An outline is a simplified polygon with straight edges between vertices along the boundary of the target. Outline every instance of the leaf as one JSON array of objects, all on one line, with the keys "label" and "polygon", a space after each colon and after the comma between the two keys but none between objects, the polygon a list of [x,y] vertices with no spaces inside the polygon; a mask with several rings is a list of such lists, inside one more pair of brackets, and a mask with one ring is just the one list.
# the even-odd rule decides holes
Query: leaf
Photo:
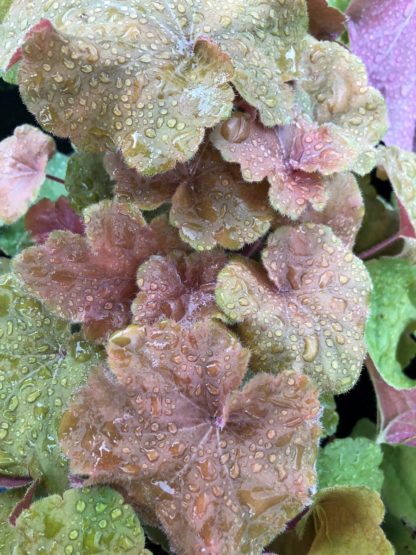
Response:
[{"label": "leaf", "polygon": [[31,202],[35,199],[45,178],[46,164],[55,152],[55,144],[53,139],[34,127],[27,125],[23,125],[15,129],[14,135],[3,140],[0,144],[0,163],[1,167],[0,180],[0,221],[7,224],[15,223],[20,217],[24,215]]},{"label": "leaf", "polygon": [[415,552],[416,542],[414,529],[403,520],[401,520],[387,513],[383,526],[387,537],[394,547],[396,555],[410,555]]},{"label": "leaf", "polygon": [[56,232],[50,235],[46,243],[26,250],[15,259],[14,268],[31,293],[42,300],[48,308],[58,316],[74,322],[84,322],[84,331],[89,338],[103,338],[111,331],[124,327],[131,320],[130,305],[137,292],[136,273],[139,266],[153,254],[165,254],[184,245],[163,217],[154,219],[148,226],[135,204],[107,200],[90,207],[84,212],[86,237],[66,231]]},{"label": "leaf", "polygon": [[25,102],[45,128],[59,136],[69,136],[78,147],[86,151],[100,151],[120,149],[128,165],[147,175],[159,173],[191,158],[202,140],[206,129],[229,117],[234,97],[233,85],[249,103],[259,109],[263,120],[268,126],[290,119],[293,100],[293,89],[288,83],[297,75],[296,59],[307,29],[306,4],[301,0],[283,4],[274,1],[261,4],[253,1],[235,0],[214,10],[210,0],[185,4],[174,1],[156,6],[142,0],[134,0],[127,11],[94,4],[94,21],[90,20],[75,0],[45,6],[43,0],[37,0],[25,8],[25,23],[21,24],[21,0],[16,0],[4,22],[1,61],[9,66],[21,59],[19,77],[21,92]]},{"label": "leaf", "polygon": [[[363,199],[356,180],[352,173],[342,173],[340,174],[335,174],[327,180],[327,187],[328,199],[324,209],[320,211],[316,210],[308,206],[299,218],[298,222],[310,222],[327,225],[332,229],[336,236],[340,238],[347,247],[352,248],[355,242],[355,239],[363,221],[364,211]],[[289,219],[277,214],[274,221],[274,225],[287,225],[291,223]]]},{"label": "leaf", "polygon": [[[64,182],[66,174],[69,157],[66,155],[59,152],[56,152],[54,156],[48,162],[46,170],[47,176],[50,175]],[[43,198],[47,198],[52,201],[56,201],[61,196],[67,196],[68,192],[64,184],[51,179],[47,177],[42,186],[37,200]]]},{"label": "leaf", "polygon": [[80,152],[76,152],[69,158],[68,163],[65,180],[65,185],[69,193],[71,205],[75,211],[80,212],[85,208],[100,201],[112,197],[112,182],[103,165],[103,155]]},{"label": "leaf", "polygon": [[318,472],[318,482],[319,490],[341,486],[364,486],[381,493],[383,481],[383,474],[379,468],[383,457],[381,447],[373,441],[363,437],[353,438],[337,439],[330,443],[320,450],[317,466]]},{"label": "leaf", "polygon": [[346,20],[341,11],[331,6],[332,1],[322,0],[307,0],[307,4],[309,16],[309,33],[319,40],[329,39],[330,40],[339,36],[345,29]]},{"label": "leaf", "polygon": [[57,428],[62,412],[76,390],[85,381],[91,366],[101,360],[100,351],[78,336],[71,334],[70,325],[53,317],[42,307],[41,303],[20,290],[12,276],[4,275],[0,282],[0,352],[2,360],[0,390],[0,465],[1,473],[8,476],[30,476],[44,479],[49,490],[62,490],[66,484],[66,462],[57,444]]},{"label": "leaf", "polygon": [[121,495],[107,486],[94,488],[72,489],[64,492],[62,496],[54,495],[38,500],[22,513],[16,523],[15,533],[17,542],[16,555],[45,552],[50,554],[61,553],[91,555],[101,553],[107,555],[152,555],[144,546],[145,538],[139,520],[131,507],[125,503]]},{"label": "leaf", "polygon": [[61,230],[67,230],[82,235],[84,232],[84,223],[80,217],[73,211],[66,197],[61,196],[55,203],[47,199],[42,199],[31,207],[26,214],[25,219],[25,227],[29,232],[32,240],[38,243],[44,243],[52,231]]},{"label": "leaf", "polygon": [[281,555],[350,555],[354,553],[362,555],[394,555],[394,550],[386,538],[380,526],[384,516],[384,506],[378,494],[373,490],[363,487],[337,487],[323,490],[316,494],[313,506],[297,525],[296,529],[278,537],[272,546]]},{"label": "leaf", "polygon": [[416,387],[409,390],[397,390],[387,384],[381,377],[374,365],[369,358],[366,363],[377,397],[377,404],[379,416],[379,425],[380,429],[379,440],[391,444],[402,444],[416,446]]},{"label": "leaf", "polygon": [[113,335],[108,346],[109,364],[114,377],[101,370],[94,374],[64,417],[61,426],[61,442],[70,459],[73,472],[89,476],[93,483],[110,480],[124,487],[151,524],[162,525],[169,538],[173,550],[186,555],[205,552],[213,555],[243,553],[260,554],[264,545],[308,502],[310,489],[315,481],[314,465],[319,434],[319,405],[317,392],[306,377],[287,372],[279,376],[259,375],[238,390],[248,365],[249,353],[223,325],[206,319],[188,331],[175,322],[166,321],[154,326],[131,326]]},{"label": "leaf", "polygon": [[366,64],[371,84],[379,89],[386,99],[389,115],[390,127],[384,138],[385,144],[398,146],[406,150],[413,150],[416,122],[416,87],[414,76],[416,69],[416,14],[413,0],[356,0],[352,1],[347,11],[348,19],[348,28],[351,48]]},{"label": "leaf", "polygon": [[415,329],[416,315],[416,266],[408,260],[383,258],[378,260],[372,260],[367,263],[367,268],[370,274],[374,288],[371,300],[370,318],[367,323],[365,335],[369,354],[382,378],[389,385],[397,389],[407,389],[415,387],[415,381],[407,377],[402,371],[410,360],[416,353],[416,346],[413,344],[406,360],[401,360],[400,346],[403,337]]},{"label": "leaf", "polygon": [[0,0],[0,23],[2,23],[13,1],[14,0]]},{"label": "leaf", "polygon": [[24,218],[20,218],[16,223],[6,226],[0,226],[0,249],[5,255],[13,257],[19,252],[32,244],[30,237],[25,227]]},{"label": "leaf", "polygon": [[0,553],[5,555],[8,553],[12,554],[16,544],[16,540],[14,530],[7,520],[15,507],[21,500],[24,495],[26,488],[22,487],[23,488],[16,488],[0,493]]},{"label": "leaf", "polygon": [[416,226],[416,154],[412,152],[407,152],[395,147],[380,147],[378,150],[379,157],[378,164],[386,173],[390,181],[394,191],[399,201],[401,212],[404,211],[401,215],[401,230],[403,235],[403,230],[405,224],[405,220],[410,220],[410,229],[405,234],[415,238]]},{"label": "leaf", "polygon": [[367,316],[367,306],[371,283],[364,266],[325,225],[303,224],[296,227],[288,226],[279,227],[269,238],[268,245],[262,256],[264,266],[243,258],[233,260],[219,273],[216,294],[218,304],[228,318],[239,324],[239,331],[243,340],[251,349],[254,368],[277,373],[288,367],[307,374],[325,391],[335,393],[346,391],[354,384],[361,370],[365,349],[363,338],[364,326]]},{"label": "leaf", "polygon": [[189,326],[204,318],[213,317],[221,318],[222,314],[216,305],[214,292],[218,272],[226,265],[227,258],[224,252],[218,250],[207,254],[195,253],[187,255],[181,252],[172,254],[165,257],[159,256],[153,256],[140,267],[137,273],[137,280],[139,292],[132,304],[133,322],[141,325],[154,323],[167,318],[180,322],[182,326]]},{"label": "leaf", "polygon": [[335,434],[339,421],[339,416],[336,410],[336,405],[334,396],[327,394],[321,394],[320,399],[321,406],[323,409],[322,415],[321,422],[323,429],[323,437],[331,436]]}]

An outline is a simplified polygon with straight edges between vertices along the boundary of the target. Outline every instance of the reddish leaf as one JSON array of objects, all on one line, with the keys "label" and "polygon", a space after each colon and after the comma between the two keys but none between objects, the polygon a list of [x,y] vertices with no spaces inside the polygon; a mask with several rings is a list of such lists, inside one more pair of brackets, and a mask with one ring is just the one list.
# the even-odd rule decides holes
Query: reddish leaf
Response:
[{"label": "reddish leaf", "polygon": [[66,197],[60,196],[56,202],[46,199],[41,200],[30,208],[25,217],[25,226],[34,241],[38,243],[44,243],[52,231],[59,230],[67,230],[77,234],[84,234],[84,224],[80,216],[73,211]]},{"label": "reddish leaf", "polygon": [[116,200],[102,202],[89,208],[85,213],[86,237],[66,231],[58,231],[51,234],[45,244],[26,249],[14,260],[15,270],[31,293],[42,300],[50,310],[61,317],[85,324],[85,332],[89,338],[103,337],[110,331],[121,328],[131,320],[130,305],[137,291],[136,272],[139,266],[153,254],[166,254],[175,248],[185,247],[164,218],[157,218],[147,225],[136,205],[122,203]]},{"label": "reddish leaf", "polygon": [[416,12],[414,0],[352,0],[347,12],[350,41],[353,52],[363,59],[367,67],[371,84],[379,89],[386,99],[389,113],[390,127],[383,141],[390,145],[395,145],[407,150],[415,150],[416,112]]},{"label": "reddish leaf", "polygon": [[30,204],[36,197],[45,178],[45,173],[48,160],[55,154],[55,144],[52,138],[31,125],[23,125],[16,128],[13,136],[7,138],[0,143],[0,221],[9,224],[14,222],[24,215]]},{"label": "reddish leaf", "polygon": [[40,481],[38,479],[33,481],[26,491],[22,499],[16,506],[10,515],[8,520],[11,525],[15,526],[17,519],[21,513],[31,505],[36,490],[39,485]]},{"label": "reddish leaf", "polygon": [[62,444],[71,461],[73,471],[90,476],[90,483],[111,481],[124,487],[148,520],[162,525],[175,551],[187,555],[233,555],[237,553],[260,554],[263,546],[309,502],[309,492],[315,481],[314,467],[319,429],[317,422],[319,411],[318,394],[306,377],[287,372],[275,377],[262,374],[250,381],[242,390],[238,390],[247,368],[249,354],[221,324],[206,320],[187,332],[176,323],[166,321],[152,328],[132,326],[112,336],[108,349],[110,366],[115,378],[98,369],[63,419],[61,430]]},{"label": "reddish leaf", "polygon": [[382,441],[391,444],[401,444],[410,445],[416,447],[416,388],[410,389],[397,390],[386,383],[381,377],[371,359],[367,358],[366,364],[376,392],[380,419],[380,437]]},{"label": "reddish leaf", "polygon": [[194,253],[188,256],[180,252],[165,257],[159,256],[153,256],[138,269],[137,278],[140,291],[132,305],[133,322],[139,324],[153,324],[159,320],[169,318],[188,326],[205,317],[222,316],[216,305],[214,292],[218,273],[225,265],[227,258],[223,251],[214,251],[210,253]]},{"label": "reddish leaf", "polygon": [[327,39],[333,39],[340,35],[345,29],[346,18],[340,11],[329,6],[327,0],[307,0],[307,4],[309,16],[309,33],[320,40]]}]

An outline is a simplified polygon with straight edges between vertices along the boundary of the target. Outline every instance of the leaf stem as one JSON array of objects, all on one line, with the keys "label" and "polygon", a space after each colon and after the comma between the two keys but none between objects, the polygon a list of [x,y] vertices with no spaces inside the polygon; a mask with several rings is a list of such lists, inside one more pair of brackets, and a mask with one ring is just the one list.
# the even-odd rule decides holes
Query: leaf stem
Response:
[{"label": "leaf stem", "polygon": [[47,174],[46,173],[46,178],[61,184],[65,185],[65,181],[60,178]]},{"label": "leaf stem", "polygon": [[402,234],[399,232],[387,239],[362,252],[358,255],[360,259],[365,260],[373,256],[385,248],[389,246],[402,237]]}]

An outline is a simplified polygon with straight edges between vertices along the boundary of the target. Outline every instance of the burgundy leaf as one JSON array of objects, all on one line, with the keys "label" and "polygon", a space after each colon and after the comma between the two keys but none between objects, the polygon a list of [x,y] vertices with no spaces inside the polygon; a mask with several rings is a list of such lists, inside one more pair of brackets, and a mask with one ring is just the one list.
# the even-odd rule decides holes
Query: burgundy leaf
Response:
[{"label": "burgundy leaf", "polygon": [[84,223],[80,217],[71,207],[66,197],[62,196],[54,202],[48,199],[43,199],[38,202],[29,209],[25,217],[25,226],[34,241],[38,243],[44,243],[52,231],[61,230],[66,230],[80,235],[84,234]]},{"label": "burgundy leaf", "polygon": [[9,523],[14,526],[15,526],[16,521],[19,516],[23,510],[27,509],[31,504],[36,490],[39,485],[40,481],[38,479],[34,481],[30,485],[21,501],[18,503],[12,512],[9,517]]}]

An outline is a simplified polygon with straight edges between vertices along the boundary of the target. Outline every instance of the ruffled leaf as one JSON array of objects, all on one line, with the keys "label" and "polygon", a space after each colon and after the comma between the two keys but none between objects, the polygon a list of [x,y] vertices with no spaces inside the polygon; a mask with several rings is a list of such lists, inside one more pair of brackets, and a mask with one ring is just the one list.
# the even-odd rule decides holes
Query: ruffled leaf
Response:
[{"label": "ruffled leaf", "polygon": [[[320,211],[315,210],[309,206],[305,210],[299,218],[299,222],[310,222],[327,225],[332,229],[336,236],[340,238],[347,247],[352,248],[359,230],[362,224],[364,213],[364,204],[360,189],[354,176],[350,173],[345,173],[341,174],[335,174],[327,180],[327,185],[328,199],[324,209]],[[289,219],[277,214],[274,221],[275,226],[291,223]]]},{"label": "ruffled leaf", "polygon": [[74,0],[47,5],[41,0],[25,5],[25,21],[21,22],[22,0],[15,0],[4,22],[1,62],[11,65],[22,58],[19,73],[21,91],[25,102],[44,127],[59,136],[69,136],[76,145],[87,151],[121,150],[129,166],[150,175],[167,170],[192,157],[204,135],[204,131],[230,115],[234,96],[232,84],[248,102],[259,109],[263,121],[269,126],[290,120],[294,91],[288,83],[297,75],[297,58],[307,26],[307,12],[304,0],[283,3],[275,0],[261,4],[235,0],[216,9],[209,0],[184,5],[176,0],[158,4],[135,0],[126,11],[119,7],[94,5],[94,15],[90,15]]},{"label": "ruffled leaf", "polygon": [[69,158],[65,180],[65,185],[68,191],[72,207],[78,212],[89,206],[112,196],[113,185],[110,178],[103,165],[103,157],[98,154],[92,154],[77,152]]},{"label": "ruffled leaf", "polygon": [[78,234],[84,234],[84,225],[83,221],[72,209],[66,197],[59,197],[57,201],[53,202],[48,199],[42,199],[30,208],[26,214],[25,219],[25,227],[29,232],[32,240],[38,243],[44,243],[52,231],[61,230],[66,230]]},{"label": "ruffled leaf", "polygon": [[364,486],[379,492],[381,492],[383,481],[383,474],[379,467],[382,461],[383,456],[381,447],[373,441],[363,437],[353,438],[338,439],[328,444],[320,451],[317,464],[318,474],[318,485],[320,490],[340,486]]},{"label": "ruffled leaf", "polygon": [[117,329],[124,327],[131,320],[130,305],[137,292],[136,273],[139,266],[153,254],[168,254],[172,249],[184,246],[177,235],[164,218],[156,218],[147,226],[140,212],[134,204],[115,201],[103,201],[85,211],[86,237],[66,231],[53,233],[44,244],[26,250],[14,260],[15,270],[31,293],[42,300],[50,310],[59,316],[74,322],[82,322],[87,336],[91,338],[100,338]]},{"label": "ruffled leaf", "polygon": [[223,325],[206,320],[187,331],[178,324],[166,321],[152,328],[132,326],[112,336],[108,349],[110,367],[115,377],[109,377],[102,369],[91,376],[91,380],[64,417],[61,427],[61,441],[72,462],[72,472],[89,475],[92,482],[111,480],[125,487],[147,519],[164,527],[174,550],[187,555],[198,553],[229,555],[237,553],[260,554],[264,545],[308,502],[310,488],[315,482],[314,466],[316,446],[320,431],[317,422],[319,407],[317,392],[306,378],[287,371],[279,376],[259,375],[238,390],[247,368],[249,353]]},{"label": "ruffled leaf", "polygon": [[295,529],[278,537],[272,546],[279,555],[350,555],[354,553],[365,555],[375,554],[380,555],[393,555],[394,551],[392,546],[386,538],[380,526],[384,516],[384,507],[379,495],[375,491],[362,487],[338,487],[323,490],[315,496],[313,506],[297,525]]},{"label": "ruffled leaf", "polygon": [[52,157],[55,151],[55,144],[53,139],[36,128],[28,125],[23,125],[15,129],[14,135],[3,140],[0,144],[0,221],[7,224],[16,222],[20,217],[24,215],[30,204],[36,197],[45,178],[48,160]]},{"label": "ruffled leaf", "polygon": [[63,496],[53,495],[34,502],[17,520],[16,527],[13,531],[16,543],[15,555],[22,555],[30,553],[82,553],[82,555],[104,554],[119,555],[152,555],[144,546],[145,540],[143,531],[134,510],[126,504],[120,494],[108,487],[96,487],[94,488],[72,489],[64,492]]},{"label": "ruffled leaf", "polygon": [[173,254],[166,257],[158,256],[153,256],[139,268],[137,276],[139,292],[132,305],[133,322],[139,324],[151,324],[167,318],[179,322],[184,326],[188,326],[205,317],[221,317],[221,313],[216,305],[214,292],[218,273],[226,264],[227,258],[224,252],[220,251],[205,254],[195,253],[188,255],[181,253]]},{"label": "ruffled leaf", "polygon": [[414,149],[414,141],[416,125],[416,83],[414,77],[416,70],[416,14],[413,0],[352,0],[347,12],[348,18],[348,28],[351,48],[366,64],[371,84],[382,92],[386,99],[389,113],[390,127],[383,141],[390,145],[395,145],[410,151]]},{"label": "ruffled leaf", "polygon": [[239,331],[244,341],[252,350],[254,369],[278,372],[288,367],[310,375],[321,388],[329,392],[340,393],[352,387],[359,375],[365,353],[363,335],[368,309],[367,305],[371,284],[363,263],[353,255],[327,227],[313,224],[304,224],[297,227],[282,226],[269,237],[267,249],[263,253],[264,269],[260,264],[244,259],[236,259],[228,264],[219,274],[216,294],[219,306],[231,320],[239,323]]},{"label": "ruffled leaf", "polygon": [[416,314],[416,266],[408,260],[383,258],[378,260],[372,260],[367,263],[367,268],[371,276],[374,288],[371,300],[370,316],[366,328],[366,341],[369,353],[378,371],[385,382],[396,389],[408,389],[416,386],[415,381],[407,377],[402,371],[416,354],[416,346],[415,342],[407,341],[408,349],[403,360],[401,349],[402,342],[415,330]]},{"label": "ruffled leaf", "polygon": [[77,388],[85,382],[90,368],[101,360],[100,351],[78,336],[72,335],[68,324],[51,316],[39,302],[20,290],[12,276],[6,275],[1,278],[0,287],[0,353],[2,358],[0,389],[0,463],[1,473],[10,476],[28,476],[43,478],[48,488],[61,490],[66,484],[66,462],[57,443],[57,427],[63,410]]}]

